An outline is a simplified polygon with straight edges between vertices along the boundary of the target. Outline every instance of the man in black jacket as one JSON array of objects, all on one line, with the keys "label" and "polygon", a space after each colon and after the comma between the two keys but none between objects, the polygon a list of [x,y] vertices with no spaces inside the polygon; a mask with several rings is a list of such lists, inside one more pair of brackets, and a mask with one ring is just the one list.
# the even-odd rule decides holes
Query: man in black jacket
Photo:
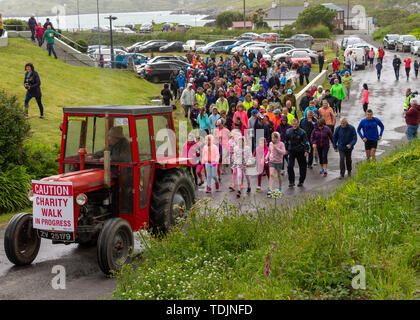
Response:
[{"label": "man in black jacket", "polygon": [[42,97],[40,86],[41,84],[40,78],[38,74],[34,69],[33,63],[27,63],[25,67],[26,72],[25,75],[24,86],[27,91],[24,104],[25,106],[25,117],[28,118],[29,103],[32,98],[36,98],[40,112],[40,118],[43,119],[43,107],[41,99]]},{"label": "man in black jacket", "polygon": [[299,107],[302,113],[304,112],[309,105],[310,101],[312,101],[314,99],[311,95],[310,92],[311,94],[310,90],[307,90],[304,97],[303,96],[300,102]]},{"label": "man in black jacket", "polygon": [[320,73],[322,72],[325,61],[325,59],[323,51],[321,51],[318,56],[319,72]]},{"label": "man in black jacket", "polygon": [[[305,131],[307,137],[310,138],[315,127],[315,122],[314,115],[313,111],[309,110],[306,115],[306,116],[307,117],[302,119],[299,125],[299,127]],[[308,144],[310,145],[310,150],[308,156],[307,163],[307,167],[312,170],[313,158],[314,152],[312,144]]]},{"label": "man in black jacket", "polygon": [[271,77],[268,82],[269,86],[270,89],[274,87],[275,85],[278,88],[280,88],[280,83],[279,79],[274,71]]},{"label": "man in black jacket", "polygon": [[31,39],[34,43],[35,41],[35,29],[37,25],[37,24],[36,20],[34,16],[31,16],[29,20],[28,21],[28,26],[31,32]]},{"label": "man in black jacket", "polygon": [[294,170],[295,160],[297,160],[299,165],[299,172],[300,174],[298,187],[303,187],[303,184],[306,178],[307,167],[307,163],[306,158],[309,154],[310,146],[309,141],[304,130],[299,127],[298,119],[294,119],[292,124],[292,128],[288,129],[286,133],[286,141],[285,146],[289,156],[288,167],[289,184],[289,188],[293,188],[295,185],[295,175]]},{"label": "man in black jacket", "polygon": [[[339,101],[335,96],[331,95],[330,90],[328,89],[325,90],[325,95],[322,101],[325,100],[329,103],[330,107],[335,111],[337,110],[337,105]],[[322,102],[321,103],[322,105]]]},{"label": "man in black jacket", "polygon": [[399,79],[399,77],[400,67],[402,63],[400,58],[397,57],[397,55],[394,55],[393,64],[393,66],[397,82]]}]

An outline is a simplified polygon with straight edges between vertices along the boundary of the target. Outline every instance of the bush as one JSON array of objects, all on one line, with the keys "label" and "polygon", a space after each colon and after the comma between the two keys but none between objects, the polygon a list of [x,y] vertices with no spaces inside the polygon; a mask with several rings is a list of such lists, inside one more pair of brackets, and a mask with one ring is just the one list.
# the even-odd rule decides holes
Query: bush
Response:
[{"label": "bush", "polygon": [[3,21],[5,26],[6,30],[19,31],[24,31],[28,29],[27,22],[25,21],[14,19],[7,19]]},{"label": "bush", "polygon": [[77,39],[79,40],[75,41],[78,45],[79,46],[75,46],[77,50],[78,50],[83,53],[87,53],[88,42],[87,44],[86,40],[82,39]]},{"label": "bush", "polygon": [[37,180],[57,174],[59,170],[59,165],[56,161],[60,154],[60,146],[56,144],[52,146],[39,143],[35,144],[25,145],[25,152],[26,156],[24,164],[31,179]]},{"label": "bush", "polygon": [[323,25],[320,25],[313,28],[309,31],[311,35],[315,38],[330,38],[331,36],[331,32],[329,28],[327,26]]},{"label": "bush", "polygon": [[219,13],[216,17],[216,26],[222,29],[226,29],[232,26],[232,22],[235,21],[243,21],[243,14],[239,12],[229,11],[224,11],[226,12]]},{"label": "bush", "polygon": [[24,157],[24,150],[23,146],[25,139],[27,139],[29,135],[30,126],[23,113],[23,109],[17,101],[17,96],[10,96],[4,91],[0,90],[0,151],[0,168],[10,163],[17,164],[22,164]]},{"label": "bush", "polygon": [[31,188],[30,178],[26,171],[24,167],[11,164],[4,168],[0,172],[0,213],[14,212],[26,207],[30,204],[27,198],[27,193]]}]

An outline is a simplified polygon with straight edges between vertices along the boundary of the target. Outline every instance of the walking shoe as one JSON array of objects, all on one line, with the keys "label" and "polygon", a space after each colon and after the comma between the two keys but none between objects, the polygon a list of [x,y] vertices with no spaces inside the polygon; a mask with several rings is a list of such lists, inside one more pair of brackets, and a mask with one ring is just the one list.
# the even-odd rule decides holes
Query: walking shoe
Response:
[{"label": "walking shoe", "polygon": [[300,183],[296,186],[300,187],[303,187],[303,183]]},{"label": "walking shoe", "polygon": [[281,175],[284,176],[285,172],[285,170],[281,170]]},{"label": "walking shoe", "polygon": [[202,186],[204,183],[204,181],[200,181],[200,184],[199,182],[198,186]]},{"label": "walking shoe", "polygon": [[339,180],[343,180],[344,179],[344,175],[340,175]]},{"label": "walking shoe", "polygon": [[43,119],[44,119],[44,116],[42,115],[38,118]]},{"label": "walking shoe", "polygon": [[319,173],[322,174],[324,173],[324,169],[322,168],[321,168]]},{"label": "walking shoe", "polygon": [[217,181],[215,184],[216,191],[219,191],[219,184]]},{"label": "walking shoe", "polygon": [[348,172],[348,177],[349,177],[353,176],[351,175],[351,171]]},{"label": "walking shoe", "polygon": [[248,194],[251,193],[251,187],[249,187],[248,186],[247,191]]},{"label": "walking shoe", "polygon": [[261,187],[259,186],[257,186],[256,191],[257,193],[261,191]]},{"label": "walking shoe", "polygon": [[211,193],[211,188],[209,187],[207,187],[206,193]]},{"label": "walking shoe", "polygon": [[290,183],[289,186],[289,188],[291,188],[295,187],[295,184],[294,183]]},{"label": "walking shoe", "polygon": [[235,190],[234,186],[229,186],[229,188],[230,192],[234,192]]},{"label": "walking shoe", "polygon": [[325,178],[326,175],[327,177],[328,172],[326,171],[323,172]]},{"label": "walking shoe", "polygon": [[236,194],[237,198],[239,198],[241,197],[241,192],[239,189],[237,192],[237,196]]}]

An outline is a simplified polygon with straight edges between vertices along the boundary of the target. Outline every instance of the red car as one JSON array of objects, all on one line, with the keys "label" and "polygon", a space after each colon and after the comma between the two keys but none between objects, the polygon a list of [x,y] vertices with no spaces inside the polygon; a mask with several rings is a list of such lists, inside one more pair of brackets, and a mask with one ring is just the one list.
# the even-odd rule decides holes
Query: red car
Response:
[{"label": "red car", "polygon": [[293,52],[291,57],[290,60],[292,64],[292,68],[293,66],[294,68],[298,66],[300,61],[301,62],[303,63],[305,62],[310,66],[313,64],[309,55],[306,51],[296,51],[294,52]]}]

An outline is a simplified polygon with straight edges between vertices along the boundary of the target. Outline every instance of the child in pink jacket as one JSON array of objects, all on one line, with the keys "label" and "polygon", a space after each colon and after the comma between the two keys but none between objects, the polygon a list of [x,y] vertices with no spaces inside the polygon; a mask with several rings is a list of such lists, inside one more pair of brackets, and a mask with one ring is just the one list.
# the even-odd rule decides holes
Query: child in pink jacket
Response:
[{"label": "child in pink jacket", "polygon": [[258,185],[256,190],[258,193],[261,189],[261,185],[262,179],[263,174],[266,173],[268,180],[270,175],[269,172],[269,165],[267,160],[266,162],[266,157],[268,153],[269,149],[267,145],[267,142],[265,138],[260,138],[259,140],[259,144],[255,151],[254,156],[256,158],[258,174]]},{"label": "child in pink jacket", "polygon": [[265,159],[269,161],[270,176],[269,183],[269,190],[267,194],[268,197],[271,197],[272,193],[275,176],[277,171],[277,175],[279,183],[279,190],[280,194],[282,191],[282,187],[281,170],[283,158],[286,153],[285,144],[281,141],[279,132],[273,132],[272,137],[272,142],[270,143],[268,152]]},{"label": "child in pink jacket", "polygon": [[219,182],[217,170],[218,169],[219,159],[220,155],[218,146],[214,142],[214,138],[212,135],[208,135],[206,138],[204,147],[203,148],[201,161],[205,166],[207,178],[207,189],[206,193],[211,193],[212,180],[215,180],[215,185],[216,191],[219,191]]}]

